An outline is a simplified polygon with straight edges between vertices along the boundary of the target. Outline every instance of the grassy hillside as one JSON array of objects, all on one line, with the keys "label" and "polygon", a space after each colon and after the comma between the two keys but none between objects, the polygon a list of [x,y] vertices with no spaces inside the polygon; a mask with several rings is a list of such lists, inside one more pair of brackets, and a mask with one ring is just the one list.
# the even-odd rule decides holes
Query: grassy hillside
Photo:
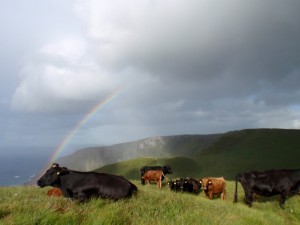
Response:
[{"label": "grassy hillside", "polygon": [[139,190],[137,195],[130,199],[121,200],[116,202],[98,199],[94,199],[86,203],[81,204],[61,197],[48,197],[46,194],[49,188],[29,187],[0,187],[0,224],[9,225],[30,225],[34,224],[45,225],[59,225],[63,224],[74,225],[112,225],[139,225],[141,224],[148,225],[185,224],[183,225],[201,224],[214,225],[218,224],[227,225],[293,225],[300,224],[300,196],[295,196],[288,199],[284,210],[280,209],[278,203],[278,196],[271,198],[257,198],[251,209],[243,203],[243,193],[239,190],[239,202],[233,205],[234,182],[227,182],[227,198],[224,203],[217,197],[213,200],[209,200],[205,197],[203,191],[198,195],[171,192],[164,181],[165,186],[159,191],[155,184],[143,186],[139,184],[139,181],[131,181],[137,185]]},{"label": "grassy hillside", "polygon": [[300,130],[266,129],[255,129],[251,130],[246,130],[230,132],[223,135],[213,144],[201,151],[192,158],[182,157],[173,157],[161,159],[147,158],[141,158],[109,165],[96,170],[97,171],[109,172],[119,174],[132,179],[139,179],[139,169],[145,165],[171,165],[174,171],[173,177],[186,176],[192,176],[198,178],[206,176],[223,176],[227,179],[234,179],[235,175],[240,171],[256,169],[257,170],[263,170],[275,168],[300,168],[299,162],[300,154]]},{"label": "grassy hillside", "polygon": [[174,178],[179,177],[192,176],[197,178],[199,175],[200,166],[198,162],[190,158],[180,157],[173,157],[171,158],[165,158],[161,159],[155,158],[140,158],[122,162],[108,165],[95,170],[96,172],[100,172],[117,174],[121,175],[130,179],[136,179],[136,180],[140,179],[140,168],[145,165],[149,165],[153,166],[158,165],[171,165],[174,174],[167,174],[166,176],[171,179]]},{"label": "grassy hillside", "polygon": [[300,147],[300,130],[267,129],[254,129],[252,130],[245,130],[226,133],[221,137],[212,145],[197,155],[196,159],[204,170],[200,172],[205,176],[211,174],[217,176],[223,175],[224,176],[231,179],[235,176],[237,172],[245,170],[250,170],[254,169],[259,170],[286,168],[290,168],[299,169]]},{"label": "grassy hillside", "polygon": [[128,160],[140,157],[154,157],[159,158],[179,156],[193,156],[209,146],[217,140],[222,134],[212,134],[210,135],[185,135],[165,136],[153,137],[131,142],[102,147],[93,147],[79,150],[72,154],[58,159],[59,163],[71,169],[85,171],[89,171],[111,163]]}]

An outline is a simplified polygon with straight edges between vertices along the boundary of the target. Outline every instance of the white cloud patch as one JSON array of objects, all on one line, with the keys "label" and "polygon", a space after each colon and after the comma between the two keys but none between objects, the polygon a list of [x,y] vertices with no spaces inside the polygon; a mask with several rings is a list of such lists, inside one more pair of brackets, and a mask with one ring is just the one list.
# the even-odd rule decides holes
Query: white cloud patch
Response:
[{"label": "white cloud patch", "polygon": [[27,63],[22,70],[21,75],[22,80],[13,97],[12,108],[19,110],[23,110],[32,112],[45,111],[62,111],[79,108],[80,110],[80,103],[89,102],[97,102],[111,91],[118,87],[120,84],[112,75],[101,68],[94,60],[89,53],[86,43],[80,40],[66,40],[56,43],[52,43],[42,47],[37,55],[32,61]]}]

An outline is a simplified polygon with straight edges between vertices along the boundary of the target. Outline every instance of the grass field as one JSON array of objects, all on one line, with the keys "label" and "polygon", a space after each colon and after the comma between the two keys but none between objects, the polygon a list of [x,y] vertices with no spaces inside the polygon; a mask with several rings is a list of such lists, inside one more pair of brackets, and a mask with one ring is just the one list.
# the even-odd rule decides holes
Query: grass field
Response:
[{"label": "grass field", "polygon": [[241,225],[259,225],[300,224],[300,196],[293,196],[287,200],[284,210],[279,207],[278,200],[278,196],[267,198],[257,197],[251,209],[243,203],[243,190],[239,185],[239,196],[238,203],[233,204],[234,181],[227,181],[227,198],[224,203],[217,197],[213,200],[207,199],[202,192],[198,195],[171,192],[164,181],[165,186],[159,190],[155,184],[143,186],[136,180],[133,181],[138,187],[139,191],[133,198],[116,201],[112,201],[99,199],[93,199],[86,203],[80,203],[61,197],[48,197],[46,193],[49,188],[43,188],[29,186],[5,187],[0,187],[0,224],[25,225],[40,224],[51,225],[55,224],[59,225],[64,224],[76,225],[81,224],[92,224],[99,225],[103,224],[124,225],[165,225],[180,224],[184,225],[195,224],[207,224],[212,225],[216,224]]}]

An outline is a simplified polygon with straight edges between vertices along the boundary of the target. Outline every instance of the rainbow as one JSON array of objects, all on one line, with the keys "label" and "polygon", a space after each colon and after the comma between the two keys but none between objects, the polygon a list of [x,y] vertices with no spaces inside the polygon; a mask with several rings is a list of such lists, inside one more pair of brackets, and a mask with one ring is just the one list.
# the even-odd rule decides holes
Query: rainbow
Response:
[{"label": "rainbow", "polygon": [[71,141],[73,137],[76,133],[84,124],[88,122],[90,118],[94,115],[102,108],[110,102],[116,97],[119,95],[119,91],[115,91],[109,95],[104,99],[103,99],[90,109],[76,125],[65,137],[63,140],[55,150],[50,158],[50,159],[49,163],[53,162],[57,159],[59,155],[64,149],[67,144]]},{"label": "rainbow", "polygon": [[90,109],[75,126],[64,138],[55,150],[51,156],[49,161],[47,165],[47,170],[51,164],[56,160],[60,154],[64,149],[66,145],[68,145],[76,133],[82,126],[88,122],[90,118],[94,115],[101,109],[118,96],[119,96],[120,92],[120,89],[117,89],[117,90],[107,96]]}]

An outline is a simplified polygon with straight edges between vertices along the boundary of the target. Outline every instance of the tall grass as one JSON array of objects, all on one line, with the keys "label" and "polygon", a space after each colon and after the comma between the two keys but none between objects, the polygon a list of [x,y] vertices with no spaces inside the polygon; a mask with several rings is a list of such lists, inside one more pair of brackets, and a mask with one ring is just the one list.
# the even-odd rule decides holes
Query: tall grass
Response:
[{"label": "tall grass", "polygon": [[202,192],[198,195],[171,192],[166,184],[162,189],[158,189],[155,184],[142,186],[137,180],[132,181],[138,186],[139,191],[133,198],[116,201],[97,199],[93,199],[85,203],[79,203],[60,197],[48,197],[46,193],[49,188],[27,187],[23,186],[17,187],[0,187],[0,224],[24,225],[41,224],[55,224],[59,225],[63,224],[76,225],[80,224],[87,225],[92,224],[99,225],[103,224],[124,225],[144,225],[151,224],[164,225],[181,224],[185,225],[194,224],[207,224],[212,225],[217,224],[232,225],[236,224],[241,225],[263,225],[300,224],[300,196],[293,196],[286,201],[286,206],[284,210],[279,207],[278,196],[271,198],[265,198],[257,197],[251,209],[243,203],[243,190],[239,185],[239,196],[238,203],[233,204],[234,182],[227,180],[227,200],[224,202],[218,197],[212,200],[207,199]]}]

